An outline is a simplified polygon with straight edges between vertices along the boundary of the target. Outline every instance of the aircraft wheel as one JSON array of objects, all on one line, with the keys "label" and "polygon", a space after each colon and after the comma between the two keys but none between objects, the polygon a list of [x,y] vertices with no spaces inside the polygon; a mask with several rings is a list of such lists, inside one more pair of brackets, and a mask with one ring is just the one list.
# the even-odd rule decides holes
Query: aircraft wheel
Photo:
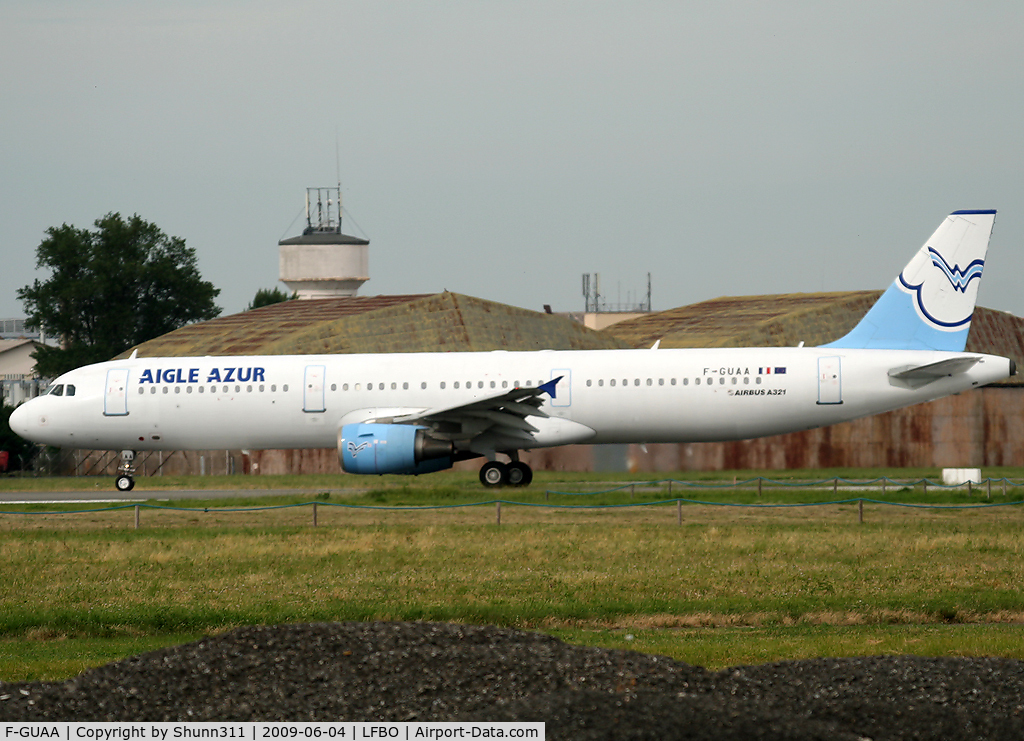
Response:
[{"label": "aircraft wheel", "polygon": [[529,485],[532,481],[533,473],[530,466],[520,461],[514,461],[508,465],[508,482],[510,486],[519,487],[524,487]]},{"label": "aircraft wheel", "polygon": [[488,488],[493,488],[505,485],[508,481],[508,465],[497,461],[491,461],[484,464],[480,470],[479,476],[482,485]]},{"label": "aircraft wheel", "polygon": [[132,477],[125,475],[120,475],[115,480],[115,486],[119,491],[126,492],[131,491],[134,487],[135,483]]}]

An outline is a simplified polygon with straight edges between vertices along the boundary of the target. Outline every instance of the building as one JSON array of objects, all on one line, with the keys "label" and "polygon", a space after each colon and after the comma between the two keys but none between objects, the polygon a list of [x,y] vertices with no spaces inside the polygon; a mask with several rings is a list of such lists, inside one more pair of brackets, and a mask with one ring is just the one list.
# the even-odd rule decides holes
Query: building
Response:
[{"label": "building", "polygon": [[32,355],[42,344],[36,340],[22,337],[17,339],[0,339],[0,382],[3,404],[7,406],[15,406],[28,399],[38,395],[41,390],[45,388],[46,383],[38,378],[35,372],[35,361]]}]

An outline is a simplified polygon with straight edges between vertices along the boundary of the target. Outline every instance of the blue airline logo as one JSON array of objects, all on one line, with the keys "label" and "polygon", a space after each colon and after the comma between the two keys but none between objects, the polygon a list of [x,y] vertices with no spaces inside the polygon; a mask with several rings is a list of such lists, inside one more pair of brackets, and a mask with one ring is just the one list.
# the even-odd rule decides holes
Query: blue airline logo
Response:
[{"label": "blue airline logo", "polygon": [[931,256],[932,262],[946,277],[955,290],[964,293],[972,279],[981,278],[984,266],[984,260],[978,259],[974,260],[963,270],[958,264],[951,267],[935,249],[928,247],[928,252]]},{"label": "blue airline logo", "polygon": [[151,383],[156,384],[163,383],[167,384],[204,383],[265,382],[265,367],[226,367],[220,368],[214,367],[207,372],[205,380],[200,381],[200,368],[194,368],[144,369],[139,378],[139,384]]}]

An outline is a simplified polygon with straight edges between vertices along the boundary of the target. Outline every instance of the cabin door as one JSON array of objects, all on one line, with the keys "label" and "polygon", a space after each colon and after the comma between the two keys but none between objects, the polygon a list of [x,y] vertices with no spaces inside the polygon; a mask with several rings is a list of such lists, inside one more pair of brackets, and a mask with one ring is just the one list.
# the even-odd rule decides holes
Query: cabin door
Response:
[{"label": "cabin door", "polygon": [[555,369],[551,371],[551,380],[561,377],[555,388],[555,395],[550,401],[551,407],[567,407],[571,406],[571,385],[572,373],[570,369]]},{"label": "cabin door", "polygon": [[325,365],[309,365],[305,367],[304,382],[304,400],[303,411],[309,413],[320,413],[325,411],[325,391],[324,387],[325,371]]},{"label": "cabin door", "polygon": [[127,404],[127,391],[128,369],[110,369],[107,373],[104,395],[104,416],[124,416],[128,415]]},{"label": "cabin door", "polygon": [[837,404],[842,404],[841,357],[819,357],[818,362],[818,404],[824,405]]}]

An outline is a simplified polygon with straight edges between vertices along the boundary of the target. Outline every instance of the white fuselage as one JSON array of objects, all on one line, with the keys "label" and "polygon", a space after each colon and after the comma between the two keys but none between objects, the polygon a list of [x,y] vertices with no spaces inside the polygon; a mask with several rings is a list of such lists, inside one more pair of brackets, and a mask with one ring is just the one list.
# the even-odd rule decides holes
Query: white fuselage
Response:
[{"label": "white fuselage", "polygon": [[[133,450],[335,448],[341,424],[447,408],[561,377],[555,398],[545,398],[543,409],[550,418],[528,418],[539,431],[517,448],[545,447],[570,443],[642,443],[716,441],[752,438],[824,426],[935,399],[1009,377],[1011,362],[1001,356],[910,350],[803,348],[747,348],[509,352],[142,358],[115,361],[84,367],[63,375],[54,384],[76,387],[74,396],[47,395],[26,403],[11,418],[14,431],[37,442],[66,447]],[[893,382],[889,372],[964,356],[980,359],[970,370],[939,378],[915,389]]]}]

